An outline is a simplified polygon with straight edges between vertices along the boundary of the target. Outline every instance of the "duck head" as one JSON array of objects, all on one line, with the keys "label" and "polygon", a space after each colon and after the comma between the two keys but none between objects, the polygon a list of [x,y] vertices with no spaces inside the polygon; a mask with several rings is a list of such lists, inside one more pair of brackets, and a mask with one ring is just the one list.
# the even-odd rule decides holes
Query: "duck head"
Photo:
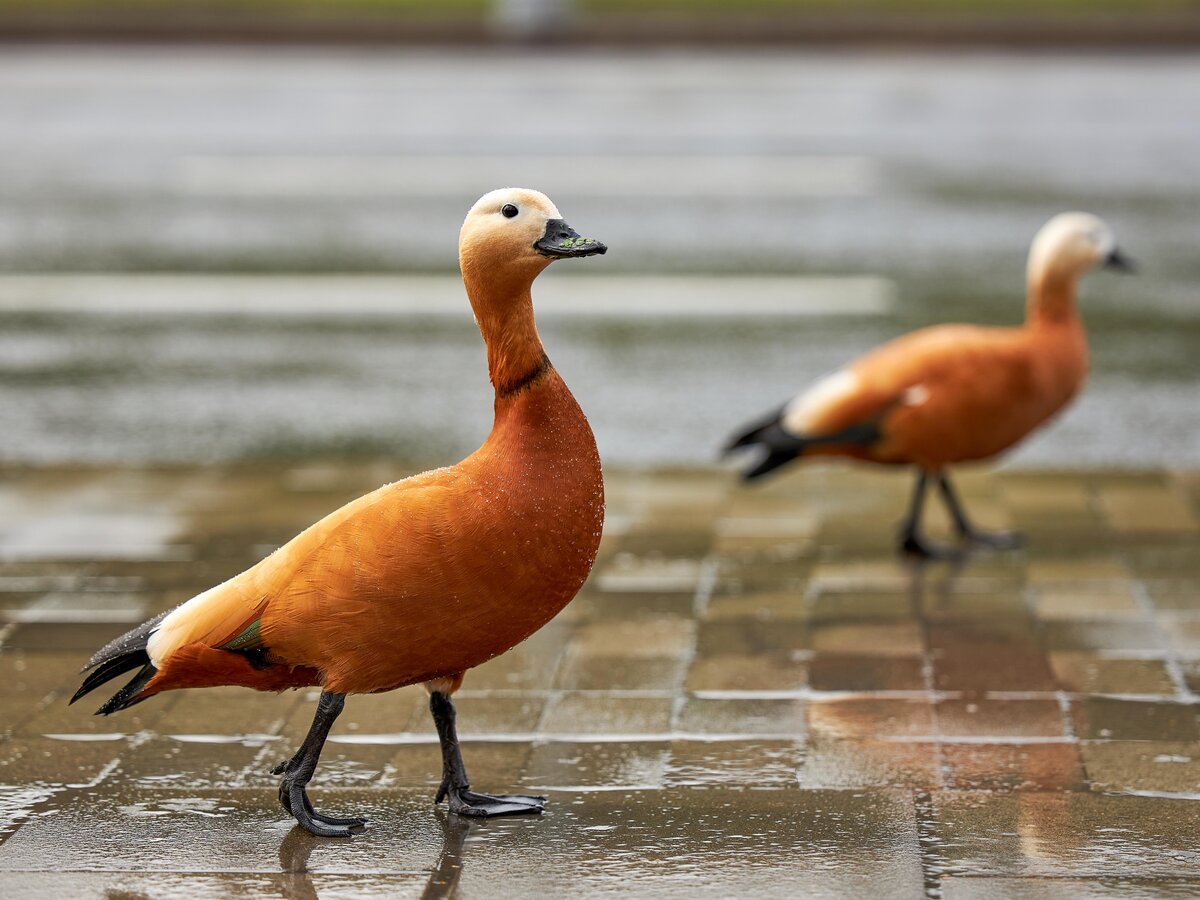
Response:
[{"label": "duck head", "polygon": [[565,223],[556,207],[543,193],[528,189],[508,188],[490,192],[478,200],[470,210],[461,229],[459,247],[460,265],[475,318],[487,346],[490,377],[499,395],[514,391],[550,366],[534,322],[531,294],[532,281],[555,259],[581,257],[606,253],[606,245],[578,234]]},{"label": "duck head", "polygon": [[1075,279],[1098,267],[1112,268],[1121,271],[1132,272],[1134,267],[1131,261],[1120,252],[1110,227],[1095,215],[1079,212],[1068,212],[1057,215],[1042,227],[1035,238],[1030,252],[1028,268],[1029,282],[1044,282],[1047,278],[1055,280]]},{"label": "duck head", "polygon": [[465,276],[480,275],[496,286],[531,281],[555,259],[582,257],[605,253],[607,248],[603,243],[580,235],[567,224],[551,200],[537,190],[507,188],[489,192],[477,201],[467,215],[460,233],[460,262]]}]

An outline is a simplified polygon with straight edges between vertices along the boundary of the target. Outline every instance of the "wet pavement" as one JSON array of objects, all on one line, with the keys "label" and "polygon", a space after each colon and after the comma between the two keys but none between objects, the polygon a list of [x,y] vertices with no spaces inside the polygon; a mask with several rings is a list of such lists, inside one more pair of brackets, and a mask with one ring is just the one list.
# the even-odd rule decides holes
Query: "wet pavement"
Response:
[{"label": "wet pavement", "polygon": [[[535,291],[546,346],[589,413],[607,462],[622,465],[706,464],[730,431],[884,340],[944,320],[1013,324],[1022,317],[1025,257],[1034,233],[1053,213],[1080,207],[1105,217],[1141,270],[1136,279],[1098,273],[1085,283],[1081,303],[1092,346],[1093,376],[1084,395],[1043,435],[1016,450],[1018,463],[1037,467],[1200,465],[1200,419],[1194,413],[1200,346],[1200,217],[1200,56],[1194,53],[944,53],[760,49],[736,52],[444,48],[6,47],[0,66],[0,415],[2,463],[206,462],[323,453],[439,460],[475,449],[491,416],[481,347],[456,275],[456,238],[465,212],[478,195],[506,183],[545,189],[571,223],[610,245],[607,256],[546,274]],[[345,276],[314,300],[312,272]],[[762,311],[765,276],[784,302]],[[12,278],[13,273],[57,274],[66,280]],[[862,303],[863,281],[882,302]],[[108,272],[106,283],[69,274]],[[181,315],[188,301],[211,315]],[[126,274],[170,273],[153,282]],[[365,276],[400,276],[383,286]]]},{"label": "wet pavement", "polygon": [[302,736],[313,713],[314,692],[261,695],[238,689],[168,694],[107,720],[65,703],[89,652],[113,635],[241,569],[340,502],[404,473],[392,465],[359,464],[156,469],[7,469],[0,485],[0,895],[30,897],[273,897],[609,895],[690,896],[1134,897],[1200,893],[1200,477],[1193,472],[973,474],[961,481],[967,503],[983,523],[1025,530],[1028,550],[918,568],[896,562],[890,544],[908,489],[906,476],[859,469],[808,468],[751,491],[712,469],[609,472],[609,524],[593,579],[561,616],[522,646],[469,674],[459,697],[459,721],[473,783],[483,790],[521,789],[550,795],[543,817],[468,823],[432,805],[440,760],[421,689],[350,699],[328,745],[312,791],[321,809],[367,813],[370,830],[349,841],[315,839],[293,827],[277,805],[271,768]]}]

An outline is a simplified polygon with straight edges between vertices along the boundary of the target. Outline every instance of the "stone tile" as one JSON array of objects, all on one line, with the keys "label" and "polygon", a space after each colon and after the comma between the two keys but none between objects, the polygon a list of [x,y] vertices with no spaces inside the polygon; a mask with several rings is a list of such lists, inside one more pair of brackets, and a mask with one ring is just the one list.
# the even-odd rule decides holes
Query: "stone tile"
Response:
[{"label": "stone tile", "polygon": [[1200,693],[1200,658],[1182,661],[1180,666],[1187,688],[1194,693]]},{"label": "stone tile", "polygon": [[800,774],[800,785],[806,789],[854,789],[874,787],[904,787],[930,790],[941,787],[941,754],[938,744],[931,742],[867,740],[832,740],[815,735],[807,745],[805,762]]},{"label": "stone tile", "polygon": [[[425,691],[419,687],[413,686],[389,693],[365,696],[357,695],[348,697],[343,711],[333,727],[332,734],[398,733],[411,730],[413,721],[423,721],[425,728],[432,729]],[[306,735],[315,715],[319,689],[298,692],[298,700],[291,706],[286,720],[278,731],[289,743],[298,745]]]},{"label": "stone tile", "polygon": [[653,555],[668,558],[700,558],[706,555],[713,543],[712,523],[701,515],[691,522],[674,522],[662,525],[652,522],[638,523],[623,534],[619,545],[620,551],[630,552],[641,557]]},{"label": "stone tile", "polygon": [[703,611],[703,619],[707,621],[725,621],[747,619],[766,621],[803,621],[809,617],[802,592],[779,592],[749,591],[745,593],[716,595],[709,600]]},{"label": "stone tile", "polygon": [[808,725],[811,733],[822,738],[845,738],[915,737],[935,735],[936,731],[933,706],[927,700],[917,700],[881,698],[847,698],[830,700],[823,699],[810,702],[808,706]]},{"label": "stone tile", "polygon": [[673,691],[678,689],[686,671],[686,660],[680,656],[641,657],[592,655],[580,656],[568,655],[556,678],[556,687],[566,690],[590,690]]},{"label": "stone tile", "polygon": [[[172,705],[156,722],[156,730],[166,734],[217,735],[231,736],[261,734],[278,734],[298,706],[303,704],[310,723],[314,709],[306,700],[309,690],[285,692],[281,694],[257,692],[243,688],[224,687],[180,692]],[[369,698],[355,698],[349,700],[338,727],[343,728],[356,719],[353,709]]]},{"label": "stone tile", "polygon": [[995,737],[1060,737],[1065,736],[1063,714],[1055,700],[948,699],[938,702],[936,712],[939,732],[946,736]]},{"label": "stone tile", "polygon": [[879,590],[903,593],[911,587],[912,571],[901,562],[884,561],[852,562],[823,562],[814,567],[810,577],[811,589],[818,595],[826,591],[866,591]]},{"label": "stone tile", "polygon": [[1200,742],[1137,741],[1084,741],[1082,754],[1089,780],[1099,789],[1113,791],[1151,791],[1195,795],[1200,784]]},{"label": "stone tile", "polygon": [[1080,789],[1084,781],[1078,746],[1074,743],[973,743],[965,744],[945,743],[942,747],[942,757],[947,787],[958,790],[1018,791],[1063,791]]},{"label": "stone tile", "polygon": [[607,694],[574,692],[563,694],[550,704],[540,729],[547,734],[601,734],[624,735],[667,734],[671,726],[672,702],[668,697],[624,697]]},{"label": "stone tile", "polygon": [[923,631],[918,622],[878,623],[868,622],[860,624],[817,624],[812,626],[810,641],[813,651],[820,653],[854,653],[879,656],[908,657],[921,656],[925,647]]},{"label": "stone tile", "polygon": [[693,696],[686,699],[676,719],[676,730],[683,733],[705,735],[762,735],[780,738],[798,738],[803,736],[805,729],[805,702],[797,699],[738,699],[706,698]]},{"label": "stone tile", "polygon": [[925,687],[922,658],[817,653],[809,661],[807,665],[810,686],[817,691],[917,691]]},{"label": "stone tile", "polygon": [[767,654],[744,655],[732,654],[696,658],[688,670],[684,687],[690,691],[787,691],[804,687],[807,681],[807,665],[802,654],[788,654],[781,651]]},{"label": "stone tile", "polygon": [[942,897],[946,900],[1119,900],[1150,900],[1163,897],[1188,897],[1200,894],[1200,879],[1139,879],[1117,878],[1088,880],[1032,876],[1026,877],[979,877],[962,875],[941,879]]},{"label": "stone tile", "polygon": [[573,656],[645,658],[678,657],[691,651],[696,630],[694,622],[675,618],[662,619],[643,619],[631,621],[615,621],[593,622],[580,625],[573,634],[568,652]]},{"label": "stone tile", "polygon": [[595,788],[614,789],[657,789],[662,787],[670,746],[665,742],[609,743],[567,742],[553,741],[534,746],[521,782],[527,789],[560,790]]},{"label": "stone tile", "polygon": [[712,552],[741,566],[751,565],[756,562],[777,563],[791,563],[815,558],[817,545],[811,537],[796,533],[794,524],[785,520],[744,519],[727,519],[717,522],[718,535],[712,543]]},{"label": "stone tile", "polygon": [[1194,612],[1200,611],[1200,579],[1176,578],[1172,579],[1159,578],[1146,580],[1145,585],[1148,597],[1158,610],[1176,610]]},{"label": "stone tile", "polygon": [[568,629],[552,625],[546,627],[518,646],[469,671],[464,680],[464,689],[475,690],[534,690],[550,688],[565,652],[569,633]]},{"label": "stone tile", "polygon": [[1064,586],[1046,586],[1038,589],[1035,605],[1038,616],[1043,619],[1062,619],[1083,620],[1115,617],[1126,618],[1138,618],[1144,616],[1144,612],[1136,599],[1132,583],[1119,581],[1091,587],[1082,585]]},{"label": "stone tile", "polygon": [[1112,484],[1101,487],[1099,494],[1100,505],[1110,525],[1117,531],[1123,533],[1144,533],[1193,534],[1200,529],[1200,524],[1193,509],[1181,495],[1164,486],[1147,484],[1129,485]]},{"label": "stone tile", "polygon": [[743,619],[715,622],[702,622],[697,630],[696,653],[698,657],[738,655],[745,656],[775,653],[788,653],[808,649],[808,631],[804,623],[785,621],[776,622]]},{"label": "stone tile", "polygon": [[1176,653],[1188,656],[1200,656],[1200,620],[1192,618],[1183,618],[1173,615],[1163,615],[1158,617],[1158,625],[1166,636],[1169,647]]},{"label": "stone tile", "polygon": [[1076,731],[1081,738],[1129,740],[1172,741],[1195,741],[1200,739],[1200,707],[1188,704],[1162,701],[1150,702],[1104,697],[1089,697],[1072,705],[1072,714]]},{"label": "stone tile", "polygon": [[682,619],[690,621],[694,615],[695,600],[693,592],[604,592],[588,590],[580,594],[567,608],[573,612],[575,622],[608,621],[626,623],[643,619]]},{"label": "stone tile", "polygon": [[815,596],[809,616],[814,625],[835,625],[869,623],[889,624],[906,622],[914,617],[914,597],[912,591],[835,591],[825,590]]},{"label": "stone tile", "polygon": [[79,666],[83,666],[94,652],[130,629],[130,623],[47,623],[19,623],[5,641],[5,649],[30,652],[62,652],[73,651],[78,654]]},{"label": "stone tile", "polygon": [[1145,621],[1050,621],[1043,623],[1042,634],[1047,648],[1051,650],[1158,651],[1165,649],[1162,635],[1156,623]]},{"label": "stone tile", "polygon": [[1108,556],[1079,559],[1066,559],[1056,558],[1031,561],[1027,567],[1027,577],[1030,584],[1039,588],[1048,585],[1072,586],[1082,582],[1102,584],[1110,582],[1123,582],[1129,578],[1128,568],[1119,560]]},{"label": "stone tile", "polygon": [[14,734],[24,736],[37,736],[49,734],[92,735],[115,733],[133,734],[153,729],[166,712],[181,699],[178,693],[160,695],[111,716],[94,716],[94,710],[107,698],[103,695],[97,698],[89,697],[69,706],[65,697],[57,696],[31,719],[27,719],[14,730]]},{"label": "stone tile", "polygon": [[943,646],[933,657],[934,685],[938,690],[974,693],[989,691],[1021,691],[1030,692],[1055,691],[1056,684],[1045,654],[1041,649],[1027,645],[998,643],[958,644],[951,642]]},{"label": "stone tile", "polygon": [[803,746],[794,741],[759,740],[755,741],[676,741],[671,743],[664,779],[665,786],[737,786],[749,788],[792,788],[798,786],[798,774],[804,758]]},{"label": "stone tile", "polygon": [[608,592],[662,592],[695,593],[700,573],[700,561],[690,558],[671,558],[653,555],[643,557],[620,551],[603,569],[592,576],[596,589]]},{"label": "stone tile", "polygon": [[1067,513],[1085,516],[1091,512],[1092,502],[1090,493],[1086,487],[1078,481],[1063,479],[1030,478],[1024,473],[1017,474],[1007,473],[1002,477],[1003,490],[1005,501],[1014,514],[1034,515],[1048,513],[1062,514]]},{"label": "stone tile", "polygon": [[1200,555],[1196,554],[1194,541],[1184,540],[1169,542],[1130,543],[1126,550],[1126,556],[1135,575],[1148,578],[1187,578],[1193,580],[1200,579]]},{"label": "stone tile", "polygon": [[14,787],[34,785],[76,785],[90,783],[112,771],[116,764],[128,751],[130,740],[123,735],[111,735],[95,740],[63,740],[41,737],[16,737],[0,743],[0,784]]},{"label": "stone tile", "polygon": [[1015,587],[1003,589],[971,591],[926,591],[921,599],[920,610],[921,618],[933,624],[955,624],[970,625],[1001,620],[1019,623],[1028,623],[1032,615],[1022,591]]},{"label": "stone tile", "polygon": [[[379,744],[378,756],[371,747],[358,744],[339,747],[339,752],[365,770],[378,767],[380,773],[376,783],[389,789],[419,787],[430,804],[442,777],[441,752],[433,734],[427,742],[397,744],[393,743]],[[531,745],[524,741],[502,741],[465,739],[461,743],[461,750],[472,786],[481,791],[509,793],[520,784],[531,753]],[[380,765],[379,756],[388,753],[386,762]]]},{"label": "stone tile", "polygon": [[[470,692],[463,690],[454,696],[459,736],[526,734],[536,731],[549,702],[544,695],[521,693],[500,694]],[[421,701],[413,711],[403,731],[412,734],[434,734],[434,727],[427,703],[422,696]]]},{"label": "stone tile", "polygon": [[[393,786],[398,783],[398,770],[394,763],[397,749],[394,745],[366,743],[344,743],[343,739],[331,740],[326,745],[312,783],[316,788]],[[435,773],[435,778],[440,775],[440,755],[436,745],[419,745],[426,750],[427,767]],[[280,777],[270,774],[271,765],[259,766],[253,774],[264,780],[269,785],[278,783]],[[263,760],[269,763],[278,762],[272,755]],[[245,782],[249,784],[260,783],[248,777]],[[509,780],[514,779],[517,773],[509,773]],[[285,748],[292,752],[296,748]]]},{"label": "stone tile", "polygon": [[1056,651],[1049,655],[1055,678],[1064,690],[1081,693],[1120,694],[1174,694],[1175,687],[1162,659],[1127,659],[1103,657],[1084,651]]},{"label": "stone tile", "polygon": [[322,896],[355,897],[377,893],[392,897],[419,896],[430,876],[419,872],[392,874],[362,873],[340,873],[326,874],[301,871],[278,873],[228,872],[224,873],[90,872],[66,872],[0,873],[0,894],[21,896],[30,900],[53,900],[64,897],[99,897],[123,900],[129,898],[185,896],[197,900],[220,900],[231,897],[264,897],[309,898]]},{"label": "stone tile", "polygon": [[[254,765],[268,744],[269,761],[257,766],[265,773],[278,761],[288,758],[297,749],[274,737],[260,736],[237,739],[205,735],[182,738],[154,737],[129,748],[122,754],[120,766],[114,777],[142,789],[172,788],[187,789],[237,788],[243,785],[243,773]],[[326,775],[336,767],[336,752],[323,754],[320,774]]]},{"label": "stone tile", "polygon": [[946,792],[934,794],[935,830],[940,840],[932,861],[947,875],[1039,875],[1060,878],[1144,878],[1193,879],[1200,859],[1194,838],[1195,806],[1193,801],[1072,792],[1034,793]]}]

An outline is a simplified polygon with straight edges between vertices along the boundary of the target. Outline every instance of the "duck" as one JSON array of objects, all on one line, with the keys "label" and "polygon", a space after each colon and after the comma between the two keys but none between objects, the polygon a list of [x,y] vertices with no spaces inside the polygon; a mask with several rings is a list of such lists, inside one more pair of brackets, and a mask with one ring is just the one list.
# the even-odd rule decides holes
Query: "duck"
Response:
[{"label": "duck", "polygon": [[[725,455],[755,447],[760,454],[743,472],[744,481],[754,481],[802,457],[844,457],[883,465],[916,467],[916,481],[908,511],[900,527],[899,551],[920,558],[956,557],[978,546],[1006,550],[1021,546],[1022,536],[1014,532],[987,532],[973,525],[948,477],[948,466],[989,460],[1020,442],[1067,407],[1084,386],[1089,370],[1089,346],[1077,303],[1079,279],[1098,266],[1133,272],[1133,263],[1122,253],[1109,226],[1095,215],[1079,212],[1057,214],[1037,232],[1028,257],[1025,322],[1017,327],[991,327],[968,324],[939,324],[898,337],[823,378],[785,404],[739,430],[722,448]],[[924,535],[921,522],[927,490],[936,486],[960,543],[955,547],[938,547]]]},{"label": "duck", "polygon": [[472,791],[457,737],[454,697],[468,671],[516,646],[549,622],[580,590],[596,559],[604,517],[604,486],[600,458],[589,422],[545,351],[534,318],[531,284],[553,261],[605,254],[607,245],[572,230],[548,196],[532,189],[508,188],[487,193],[472,206],[459,233],[459,261],[466,292],[484,342],[494,399],[493,427],[480,447],[460,462],[385,485],[331,513],[242,573],[153,618],[100,649],[82,670],[89,673],[70,702],[130,671],[137,673],[96,711],[107,716],[169,690],[234,685],[265,691],[317,687],[320,691],[311,728],[294,755],[271,770],[281,777],[278,800],[299,825],[316,836],[339,837],[362,831],[366,818],[325,816],[315,810],[306,792],[326,739],[349,695],[383,692],[423,683],[442,752],[442,781],[434,799],[459,815],[479,817],[541,813],[546,797]]}]

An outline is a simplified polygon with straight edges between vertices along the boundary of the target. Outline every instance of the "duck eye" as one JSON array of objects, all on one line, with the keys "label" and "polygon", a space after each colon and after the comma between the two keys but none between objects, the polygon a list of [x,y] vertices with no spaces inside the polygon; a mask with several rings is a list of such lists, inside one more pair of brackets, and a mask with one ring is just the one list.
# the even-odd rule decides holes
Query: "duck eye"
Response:
[{"label": "duck eye", "polygon": [[505,204],[501,210],[502,214],[507,218],[511,219],[517,216],[519,211],[515,205],[511,204]]}]

